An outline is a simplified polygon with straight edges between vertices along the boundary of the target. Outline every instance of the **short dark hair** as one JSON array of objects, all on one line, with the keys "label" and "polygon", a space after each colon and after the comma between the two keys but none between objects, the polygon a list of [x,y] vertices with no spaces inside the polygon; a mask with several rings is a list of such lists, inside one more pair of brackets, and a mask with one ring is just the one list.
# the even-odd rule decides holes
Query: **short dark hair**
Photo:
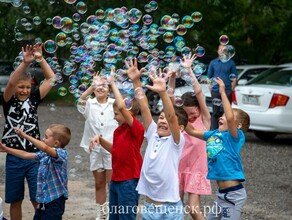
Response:
[{"label": "short dark hair", "polygon": [[182,126],[186,127],[188,122],[188,118],[187,114],[183,108],[182,107],[174,106],[175,113],[177,117],[179,125],[184,125]]},{"label": "short dark hair", "polygon": [[61,144],[61,148],[63,148],[70,142],[71,136],[71,132],[69,128],[61,124],[52,124],[47,128],[50,129],[52,131],[52,135],[54,139],[59,141]]},{"label": "short dark hair", "polygon": [[193,92],[185,92],[181,97],[183,102],[183,106],[191,107],[196,106],[194,107],[199,107],[199,103],[197,99],[196,94]]}]

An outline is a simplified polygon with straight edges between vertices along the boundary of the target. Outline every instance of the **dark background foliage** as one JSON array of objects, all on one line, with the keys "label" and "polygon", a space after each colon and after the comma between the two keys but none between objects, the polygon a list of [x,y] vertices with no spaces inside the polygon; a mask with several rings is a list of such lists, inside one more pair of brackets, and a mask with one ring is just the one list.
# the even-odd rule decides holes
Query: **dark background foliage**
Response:
[{"label": "dark background foliage", "polygon": [[[207,61],[216,56],[216,52],[219,38],[222,34],[228,35],[230,40],[229,44],[233,45],[236,50],[236,54],[234,58],[238,63],[263,64],[275,64],[291,62],[292,56],[292,38],[291,34],[292,24],[292,0],[184,0],[175,1],[165,0],[158,0],[158,10],[151,13],[155,23],[159,24],[160,19],[163,15],[177,13],[182,17],[190,14],[195,11],[200,11],[203,15],[203,20],[192,27],[184,37],[188,46],[194,47],[198,44],[202,45],[206,50],[206,54],[204,58]],[[32,43],[35,37],[40,37],[44,40],[53,38],[59,32],[45,23],[46,18],[51,18],[56,15],[72,17],[74,10],[74,5],[68,5],[62,0],[55,0],[55,4],[49,4],[50,0],[24,0],[21,7],[17,8],[8,3],[0,3],[0,46],[1,44],[0,56],[2,60],[13,60],[18,53],[21,47],[27,43]],[[98,8],[105,9],[125,6],[129,9],[134,8],[139,8],[144,14],[144,5],[151,1],[139,0],[128,1],[124,0],[84,0],[88,7],[87,13],[83,15],[83,19],[92,14],[93,15]],[[15,40],[15,28],[21,28],[19,24],[21,18],[25,17],[29,19],[36,15],[40,16],[42,20],[42,24],[29,31],[24,32],[24,40],[20,41]],[[22,8],[25,4],[31,8],[31,13],[27,15],[24,14]],[[58,51],[58,57],[66,57],[66,50]]]}]

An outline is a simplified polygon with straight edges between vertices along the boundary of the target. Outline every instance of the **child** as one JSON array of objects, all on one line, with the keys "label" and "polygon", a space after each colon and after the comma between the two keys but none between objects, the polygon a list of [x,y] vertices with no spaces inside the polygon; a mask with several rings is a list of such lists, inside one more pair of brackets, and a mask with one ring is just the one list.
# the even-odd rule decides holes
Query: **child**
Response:
[{"label": "child", "polygon": [[[184,193],[188,193],[188,204],[190,208],[190,214],[193,219],[200,220],[204,220],[204,217],[201,211],[200,195],[212,195],[210,180],[207,179],[207,174],[208,170],[207,163],[206,142],[197,138],[193,137],[184,132],[185,143],[180,161],[179,167],[180,189],[181,200],[184,201]],[[206,104],[202,89],[195,76],[192,70],[192,63],[196,56],[190,54],[188,55],[183,55],[183,60],[181,60],[181,66],[188,70],[188,73],[193,84],[194,92],[187,92],[182,95],[183,107],[188,116],[188,122],[193,126],[202,130],[206,131],[210,129],[211,117]],[[175,79],[176,78],[171,77],[169,83],[170,86]]]},{"label": "child", "polygon": [[[37,109],[41,101],[48,93],[52,87],[50,80],[56,76],[46,61],[42,56],[42,44],[38,43],[33,46],[29,45],[22,49],[23,55],[23,61],[15,70],[11,75],[3,94],[3,110],[5,118],[5,124],[2,138],[2,142],[8,147],[21,150],[28,152],[35,152],[39,150],[36,147],[25,139],[23,139],[16,134],[13,127],[20,126],[29,135],[37,139],[40,138]],[[7,153],[6,160],[6,165],[5,198],[5,202],[10,204],[10,215],[12,220],[18,220],[22,218],[22,210],[21,208],[24,197],[24,180],[27,180],[29,188],[30,199],[35,209],[37,207],[36,198],[36,188],[38,164],[34,161],[24,160]],[[26,72],[26,68],[36,59],[37,59],[42,69],[45,78],[43,82],[37,90],[31,93],[31,78],[30,74]]]},{"label": "child", "polygon": [[140,172],[142,164],[142,156],[140,152],[144,137],[144,129],[142,125],[135,117],[138,113],[139,109],[136,102],[134,100],[131,110],[127,110],[123,98],[114,82],[111,82],[111,87],[115,97],[114,108],[114,119],[118,122],[119,126],[114,132],[113,137],[113,143],[109,142],[103,136],[97,135],[91,142],[90,149],[93,150],[96,143],[99,144],[112,154],[112,169],[113,171],[110,185],[109,204],[110,210],[109,220],[119,219],[130,220],[136,220],[136,213],[135,209],[138,205],[139,195],[136,189],[137,184],[140,177]]},{"label": "child", "polygon": [[[153,86],[147,85],[147,88],[158,93],[162,100],[164,109],[159,116],[157,124],[154,122],[148,106],[148,102],[146,96],[137,98],[141,112],[144,127],[146,131],[145,136],[148,143],[145,154],[139,182],[137,187],[139,194],[145,195],[145,200],[142,215],[142,219],[184,219],[183,209],[179,194],[179,189],[178,168],[180,156],[184,145],[184,138],[181,132],[187,124],[187,115],[183,109],[175,110],[171,101],[166,91],[166,86],[165,79],[158,77],[154,74],[153,76],[149,76],[153,83]],[[133,82],[135,90],[141,90],[141,85],[140,78],[142,71],[137,69],[137,59],[129,61],[131,63],[125,62],[128,67],[127,72],[128,76]]]},{"label": "child", "polygon": [[[224,110],[224,114],[219,118],[219,128],[211,131],[204,131],[198,130],[188,125],[186,131],[193,136],[207,141],[208,171],[207,179],[216,180],[219,189],[217,190],[216,195],[217,197],[211,210],[208,216],[208,220],[215,219],[230,219],[235,220],[240,219],[241,211],[246,199],[246,192],[241,182],[245,181],[245,178],[241,161],[240,153],[245,141],[245,137],[244,133],[248,130],[250,122],[248,114],[240,109],[232,109],[230,103],[226,94],[224,82],[219,77],[215,80],[219,86],[219,90],[222,100]],[[213,212],[217,210],[219,212]]]},{"label": "child", "polygon": [[[82,112],[85,119],[85,123],[83,136],[80,145],[86,152],[90,153],[90,170],[92,171],[95,182],[95,193],[97,208],[97,215],[95,219],[106,218],[106,213],[102,212],[107,209],[106,196],[106,186],[109,185],[112,173],[112,160],[111,155],[108,151],[98,145],[90,152],[89,149],[91,139],[96,135],[101,136],[108,141],[112,142],[114,130],[118,127],[118,123],[114,118],[114,114],[113,107],[114,99],[110,98],[110,89],[108,84],[106,78],[101,78],[96,72],[91,85],[79,98],[86,101],[86,107],[84,112]],[[87,97],[94,93],[94,97],[92,99]]]},{"label": "child", "polygon": [[65,200],[68,199],[68,189],[67,185],[68,181],[67,174],[67,152],[65,146],[69,143],[71,136],[70,129],[61,124],[52,124],[47,129],[44,137],[41,141],[27,134],[18,128],[14,128],[15,132],[21,137],[24,138],[38,148],[41,151],[35,152],[27,152],[20,150],[7,147],[4,144],[0,143],[0,150],[21,158],[27,160],[35,160],[40,164],[37,175],[37,183],[36,200],[39,204],[34,216],[33,220],[44,219],[62,219],[62,216],[65,210]]}]

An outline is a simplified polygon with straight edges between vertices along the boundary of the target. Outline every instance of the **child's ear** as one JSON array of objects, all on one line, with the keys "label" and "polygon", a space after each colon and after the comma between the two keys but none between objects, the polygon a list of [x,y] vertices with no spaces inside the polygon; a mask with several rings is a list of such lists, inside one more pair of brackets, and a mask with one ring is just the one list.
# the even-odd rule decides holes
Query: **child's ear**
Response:
[{"label": "child's ear", "polygon": [[183,125],[179,125],[180,129],[181,132],[185,130],[185,126]]},{"label": "child's ear", "polygon": [[55,148],[60,148],[61,146],[61,142],[59,140],[55,140],[54,145]]},{"label": "child's ear", "polygon": [[242,127],[242,123],[238,123],[237,126],[237,128],[241,129]]}]

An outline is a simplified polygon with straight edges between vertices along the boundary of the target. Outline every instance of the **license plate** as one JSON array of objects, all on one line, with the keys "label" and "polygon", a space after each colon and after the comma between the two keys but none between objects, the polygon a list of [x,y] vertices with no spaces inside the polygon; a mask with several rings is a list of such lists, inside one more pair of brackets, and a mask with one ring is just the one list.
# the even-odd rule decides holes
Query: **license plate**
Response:
[{"label": "license plate", "polygon": [[243,95],[242,99],[242,103],[245,104],[256,105],[260,105],[259,98],[258,96],[244,95]]}]

